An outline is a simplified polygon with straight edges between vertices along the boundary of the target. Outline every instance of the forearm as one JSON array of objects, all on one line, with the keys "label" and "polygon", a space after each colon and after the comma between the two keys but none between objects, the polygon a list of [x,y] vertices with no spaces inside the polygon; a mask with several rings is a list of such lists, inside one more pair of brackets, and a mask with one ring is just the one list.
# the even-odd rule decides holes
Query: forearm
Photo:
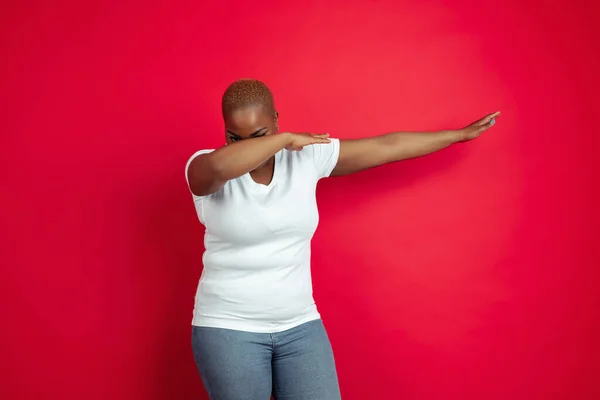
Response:
[{"label": "forearm", "polygon": [[336,176],[345,175],[397,161],[423,156],[445,148],[462,139],[459,131],[448,130],[435,132],[398,132],[361,139],[341,141],[340,157],[332,175]]},{"label": "forearm", "polygon": [[197,168],[208,168],[217,179],[224,181],[234,179],[247,173],[255,169],[288,145],[290,141],[289,134],[275,134],[229,144],[220,148],[206,156],[205,165],[198,165]]},{"label": "forearm", "polygon": [[373,138],[372,139],[377,141],[381,149],[384,163],[392,162],[419,157],[438,151],[462,140],[460,131],[454,130],[446,130],[434,132],[399,132],[391,133]]},{"label": "forearm", "polygon": [[337,165],[331,174],[335,176],[345,175],[384,164],[423,156],[438,151],[458,142],[472,140],[495,124],[495,118],[499,116],[501,112],[495,112],[461,129],[432,132],[398,132],[356,140],[341,140],[340,153]]}]

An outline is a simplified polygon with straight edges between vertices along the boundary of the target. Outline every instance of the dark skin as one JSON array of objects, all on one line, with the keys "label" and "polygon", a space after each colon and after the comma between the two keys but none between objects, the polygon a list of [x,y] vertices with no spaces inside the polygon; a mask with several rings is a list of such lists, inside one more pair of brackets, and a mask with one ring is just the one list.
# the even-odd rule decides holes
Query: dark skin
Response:
[{"label": "dark skin", "polygon": [[[278,115],[275,111],[274,116],[270,116],[268,112],[259,108],[252,108],[238,110],[224,117],[227,144],[238,143],[244,140],[260,138],[277,133],[279,131],[278,124]],[[260,184],[267,185],[271,182],[274,172],[274,157],[271,157],[258,167],[250,171],[250,175],[254,181]]]},{"label": "dark skin", "polygon": [[[227,145],[211,153],[198,156],[192,162],[188,171],[190,188],[194,194],[201,196],[216,192],[228,181],[249,173],[253,180],[260,184],[267,185],[271,182],[274,172],[274,155],[284,148],[293,151],[299,151],[305,146],[329,143],[328,135],[305,133],[278,133],[278,114],[269,111],[260,106],[237,109],[224,117]],[[396,132],[362,139],[340,140],[340,156],[331,176],[342,176],[389,163],[423,156],[445,148],[455,143],[473,140],[493,126],[500,113],[494,112],[460,129],[431,132]]]},{"label": "dark skin", "polygon": [[273,156],[281,150],[285,148],[289,150],[300,150],[305,146],[325,143],[329,143],[328,135],[303,133],[282,133],[276,134],[278,130],[278,114],[266,110],[261,106],[239,109],[224,117],[227,145],[220,148],[211,153],[198,156],[192,161],[188,170],[188,176],[191,192],[198,196],[206,195],[217,192],[229,180],[237,178],[249,172],[251,176],[257,183],[268,184],[272,179],[274,169]]}]

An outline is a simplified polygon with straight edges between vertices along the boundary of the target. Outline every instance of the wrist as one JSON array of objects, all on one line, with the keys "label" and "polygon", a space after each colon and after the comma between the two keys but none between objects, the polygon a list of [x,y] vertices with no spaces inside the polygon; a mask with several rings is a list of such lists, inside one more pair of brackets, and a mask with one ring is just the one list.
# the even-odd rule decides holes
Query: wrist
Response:
[{"label": "wrist", "polygon": [[286,147],[292,144],[293,142],[293,136],[291,133],[287,132],[283,132],[276,135],[280,136],[282,143],[282,147]]},{"label": "wrist", "polygon": [[451,130],[446,132],[448,132],[449,140],[450,140],[452,144],[464,141],[466,138],[465,132],[461,129],[456,129],[458,130]]}]

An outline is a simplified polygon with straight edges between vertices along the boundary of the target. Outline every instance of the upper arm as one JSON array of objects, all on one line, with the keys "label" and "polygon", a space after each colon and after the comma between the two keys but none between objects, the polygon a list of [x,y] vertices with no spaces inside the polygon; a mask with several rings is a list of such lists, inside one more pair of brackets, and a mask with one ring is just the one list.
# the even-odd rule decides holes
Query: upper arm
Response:
[{"label": "upper arm", "polygon": [[361,139],[345,140],[340,140],[340,152],[338,161],[332,173],[332,176],[338,176],[350,174],[356,172],[381,165],[389,161],[388,152],[385,145],[379,136]]},{"label": "upper arm", "polygon": [[215,180],[214,176],[209,169],[209,165],[207,162],[207,155],[215,150],[200,150],[192,155],[186,164],[185,171],[186,181],[191,192],[196,196],[205,196],[219,190],[226,183]]}]

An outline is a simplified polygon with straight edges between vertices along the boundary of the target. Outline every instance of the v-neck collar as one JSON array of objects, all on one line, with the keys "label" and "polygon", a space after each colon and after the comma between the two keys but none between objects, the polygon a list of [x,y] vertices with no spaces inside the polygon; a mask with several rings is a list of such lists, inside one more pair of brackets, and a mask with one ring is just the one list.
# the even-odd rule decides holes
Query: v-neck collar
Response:
[{"label": "v-neck collar", "polygon": [[249,187],[257,191],[270,191],[277,181],[281,169],[280,162],[281,153],[284,151],[282,150],[274,155],[274,169],[272,178],[269,184],[265,185],[260,183],[258,183],[254,180],[249,172],[243,175]]}]

